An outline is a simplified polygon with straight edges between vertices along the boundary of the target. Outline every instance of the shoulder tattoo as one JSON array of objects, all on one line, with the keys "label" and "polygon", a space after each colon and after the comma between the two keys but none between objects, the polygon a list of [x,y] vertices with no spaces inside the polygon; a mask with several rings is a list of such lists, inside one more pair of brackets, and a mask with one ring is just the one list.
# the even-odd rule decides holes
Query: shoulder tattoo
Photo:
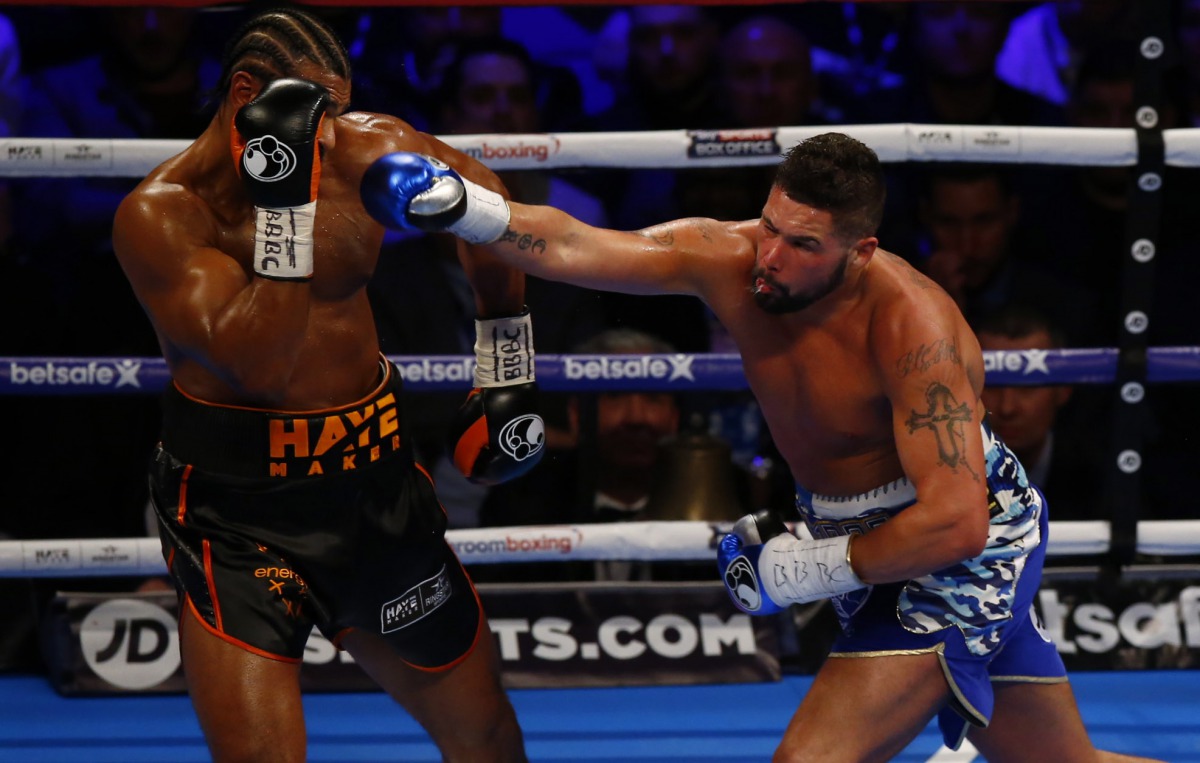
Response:
[{"label": "shoulder tattoo", "polygon": [[943,362],[948,362],[961,367],[962,363],[955,340],[951,338],[943,338],[929,344],[923,343],[901,355],[896,361],[895,365],[900,377],[904,377],[913,372],[921,372],[926,371],[934,365]]}]

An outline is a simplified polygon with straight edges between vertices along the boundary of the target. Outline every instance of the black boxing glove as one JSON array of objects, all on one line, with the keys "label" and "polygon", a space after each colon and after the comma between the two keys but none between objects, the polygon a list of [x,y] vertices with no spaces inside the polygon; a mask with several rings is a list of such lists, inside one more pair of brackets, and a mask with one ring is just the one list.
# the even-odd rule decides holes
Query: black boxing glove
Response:
[{"label": "black boxing glove", "polygon": [[534,371],[534,355],[529,314],[527,310],[519,316],[477,321],[475,384],[451,426],[449,447],[454,464],[465,477],[476,484],[491,485],[507,481],[526,473],[539,461],[543,453],[545,440],[544,424],[538,412],[538,395]]},{"label": "black boxing glove", "polygon": [[235,115],[233,129],[234,158],[245,187],[256,208],[254,270],[259,276],[280,280],[308,280],[313,274],[313,232],[317,191],[321,167],[318,137],[331,98],[324,88],[307,80],[288,78],[271,81]]}]

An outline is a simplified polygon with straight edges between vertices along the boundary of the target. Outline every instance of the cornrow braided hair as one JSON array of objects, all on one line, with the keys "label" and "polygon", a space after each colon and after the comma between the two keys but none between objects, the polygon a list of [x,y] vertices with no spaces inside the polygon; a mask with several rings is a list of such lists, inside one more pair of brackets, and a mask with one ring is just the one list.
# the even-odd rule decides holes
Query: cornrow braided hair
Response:
[{"label": "cornrow braided hair", "polygon": [[295,75],[303,62],[310,62],[326,69],[337,77],[350,80],[350,61],[344,45],[330,27],[312,14],[292,8],[278,8],[259,13],[242,25],[227,47],[223,59],[219,93],[227,92],[234,73],[240,70],[247,71],[265,81]]}]

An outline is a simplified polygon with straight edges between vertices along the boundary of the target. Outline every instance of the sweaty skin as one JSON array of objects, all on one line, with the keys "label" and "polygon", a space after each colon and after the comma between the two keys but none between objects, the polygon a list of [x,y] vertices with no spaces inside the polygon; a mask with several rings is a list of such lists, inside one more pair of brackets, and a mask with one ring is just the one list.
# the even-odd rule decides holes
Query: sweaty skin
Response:
[{"label": "sweaty skin", "polygon": [[[441,158],[474,181],[498,191],[504,190],[492,173],[460,153],[392,116],[344,112],[349,99],[348,87],[337,78],[313,68],[304,77],[327,87],[335,102],[320,135],[323,156],[315,224],[315,276],[305,284],[270,281],[253,275],[254,211],[235,168],[230,148],[230,122],[238,107],[253,98],[260,86],[245,72],[235,76],[231,94],[208,129],[189,147],[151,172],[118,209],[113,234],[117,255],[156,331],[170,372],[183,391],[210,402],[293,410],[310,410],[356,401],[377,383],[379,345],[365,287],[375,268],[385,230],[364,211],[358,191],[363,173],[375,158],[399,150],[419,151]],[[460,243],[460,255],[476,293],[480,315],[520,312],[523,302],[523,276],[474,246],[467,257]]]},{"label": "sweaty skin", "polygon": [[[776,187],[769,196],[761,220],[737,222],[687,218],[633,233],[593,229],[552,208],[512,204],[510,230],[492,249],[502,258],[535,276],[591,287],[633,293],[693,294],[706,302],[738,344],[746,377],[758,400],[775,442],[798,482],[816,493],[852,496],[908,475],[917,488],[918,504],[854,542],[854,567],[864,582],[879,583],[911,579],[980,553],[986,540],[988,517],[981,436],[983,369],[980,347],[949,296],[896,255],[878,249],[877,238],[845,241],[834,234],[831,214],[793,201]],[[812,304],[795,312],[772,314],[756,304],[755,289],[761,298],[822,292],[843,267],[844,279]]]}]

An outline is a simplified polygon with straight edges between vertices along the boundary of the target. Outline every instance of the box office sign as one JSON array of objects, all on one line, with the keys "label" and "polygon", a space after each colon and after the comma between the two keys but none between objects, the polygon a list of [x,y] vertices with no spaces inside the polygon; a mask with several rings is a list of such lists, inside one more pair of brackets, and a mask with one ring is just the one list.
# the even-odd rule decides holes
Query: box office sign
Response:
[{"label": "box office sign", "polygon": [[[778,680],[781,674],[774,618],[751,618],[732,608],[721,584],[643,584],[619,587],[573,586],[480,585],[480,590],[500,655],[505,684],[513,688],[647,685],[767,681]],[[186,691],[179,658],[176,597],[170,592],[133,594],[62,593],[54,600],[45,632],[51,678],[59,692],[68,695]],[[376,688],[347,654],[336,649],[314,629],[305,651],[300,683],[305,691],[356,691]]]}]

